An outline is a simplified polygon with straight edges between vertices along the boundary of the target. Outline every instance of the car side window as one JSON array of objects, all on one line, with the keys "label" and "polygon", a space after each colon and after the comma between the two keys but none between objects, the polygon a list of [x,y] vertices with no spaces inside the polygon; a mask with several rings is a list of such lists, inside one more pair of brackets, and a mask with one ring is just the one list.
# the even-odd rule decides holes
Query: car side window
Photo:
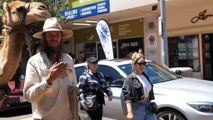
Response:
[{"label": "car side window", "polygon": [[113,68],[109,66],[101,65],[98,66],[98,71],[100,71],[104,76],[109,86],[114,87],[118,87],[122,86],[123,82],[122,79],[124,78],[118,73],[120,72],[118,72]]},{"label": "car side window", "polygon": [[85,66],[79,66],[81,67],[76,67],[75,69],[77,80],[78,83],[79,79],[79,78],[81,74],[85,71]]}]

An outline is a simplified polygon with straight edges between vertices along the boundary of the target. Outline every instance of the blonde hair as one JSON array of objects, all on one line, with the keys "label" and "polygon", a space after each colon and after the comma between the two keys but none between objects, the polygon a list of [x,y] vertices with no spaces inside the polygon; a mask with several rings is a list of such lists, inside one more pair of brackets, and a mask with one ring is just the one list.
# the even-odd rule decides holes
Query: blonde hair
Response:
[{"label": "blonde hair", "polygon": [[140,53],[134,52],[136,53],[133,53],[131,58],[132,60],[132,67],[134,71],[134,65],[139,58],[143,58],[144,60],[144,56]]}]

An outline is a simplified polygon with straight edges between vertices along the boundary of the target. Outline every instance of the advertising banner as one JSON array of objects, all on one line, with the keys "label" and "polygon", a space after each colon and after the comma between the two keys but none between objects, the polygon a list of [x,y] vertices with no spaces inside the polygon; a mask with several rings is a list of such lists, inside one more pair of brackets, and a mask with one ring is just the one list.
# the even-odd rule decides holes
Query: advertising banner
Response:
[{"label": "advertising banner", "polygon": [[64,10],[60,12],[61,16],[62,16],[70,20],[81,19],[79,18],[84,18],[92,16],[95,16],[100,14],[109,13],[110,11],[110,7],[109,0],[103,0],[99,2],[95,1],[94,3],[82,6],[77,7],[75,6],[77,8],[72,8],[65,10]]},{"label": "advertising banner", "polygon": [[66,2],[69,8],[77,8],[78,7],[87,5],[99,2],[103,1],[101,0],[67,0],[67,2]]},{"label": "advertising banner", "polygon": [[104,54],[105,52],[106,59],[110,59],[109,60],[114,58],[113,51],[112,42],[111,33],[108,25],[106,21],[102,19],[103,20],[99,20],[96,27],[96,30],[98,34],[101,44],[103,48]]}]

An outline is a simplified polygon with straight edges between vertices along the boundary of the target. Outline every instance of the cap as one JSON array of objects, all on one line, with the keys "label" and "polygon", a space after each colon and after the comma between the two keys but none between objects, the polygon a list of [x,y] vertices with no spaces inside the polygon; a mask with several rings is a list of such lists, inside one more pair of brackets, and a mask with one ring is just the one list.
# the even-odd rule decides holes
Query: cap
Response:
[{"label": "cap", "polygon": [[98,62],[98,59],[95,57],[92,56],[86,59],[88,60],[85,60],[89,63]]}]

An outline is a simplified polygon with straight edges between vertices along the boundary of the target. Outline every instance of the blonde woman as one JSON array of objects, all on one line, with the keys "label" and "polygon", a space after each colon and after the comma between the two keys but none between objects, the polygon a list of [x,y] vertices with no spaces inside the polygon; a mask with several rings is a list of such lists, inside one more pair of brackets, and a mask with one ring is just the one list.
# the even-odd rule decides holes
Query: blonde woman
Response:
[{"label": "blonde woman", "polygon": [[130,120],[157,120],[155,113],[152,112],[150,108],[150,100],[154,100],[153,85],[149,80],[148,78],[144,73],[144,71],[146,63],[144,57],[141,53],[134,53],[132,56],[132,63],[133,73],[127,76],[122,87],[122,91],[123,97],[125,101],[127,109],[127,119]]}]

